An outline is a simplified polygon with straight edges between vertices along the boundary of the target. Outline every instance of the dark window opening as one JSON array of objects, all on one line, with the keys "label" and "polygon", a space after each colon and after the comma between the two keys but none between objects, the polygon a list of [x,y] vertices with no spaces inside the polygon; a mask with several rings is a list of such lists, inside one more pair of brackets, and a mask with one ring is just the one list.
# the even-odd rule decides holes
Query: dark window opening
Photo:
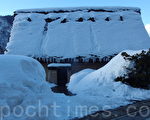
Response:
[{"label": "dark window opening", "polygon": [[108,16],[105,20],[106,21],[110,21],[111,20]]},{"label": "dark window opening", "polygon": [[61,23],[65,23],[69,21],[67,20],[66,18],[62,20]]},{"label": "dark window opening", "polygon": [[90,21],[95,22],[95,18],[93,17],[91,17],[87,20]]},{"label": "dark window opening", "polygon": [[44,20],[47,22],[51,22],[55,19],[48,18]]},{"label": "dark window opening", "polygon": [[75,20],[78,22],[83,22],[85,20],[82,18],[77,19],[79,20]]},{"label": "dark window opening", "polygon": [[59,19],[61,18],[59,17],[55,18],[48,18],[44,20],[48,23],[49,23]]},{"label": "dark window opening", "polygon": [[120,21],[124,21],[123,16],[120,16]]},{"label": "dark window opening", "polygon": [[27,18],[27,21],[31,22],[32,21],[31,18]]}]

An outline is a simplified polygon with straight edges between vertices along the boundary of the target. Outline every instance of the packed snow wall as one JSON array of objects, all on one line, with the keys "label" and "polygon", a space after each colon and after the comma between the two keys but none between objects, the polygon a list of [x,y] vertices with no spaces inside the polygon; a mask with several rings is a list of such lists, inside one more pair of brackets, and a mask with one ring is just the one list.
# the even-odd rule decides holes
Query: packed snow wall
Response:
[{"label": "packed snow wall", "polygon": [[14,17],[12,16],[0,16],[0,53],[3,53],[5,50],[7,43],[9,39],[12,26]]},{"label": "packed snow wall", "polygon": [[55,57],[66,58],[74,58],[78,56],[85,56],[96,55],[102,57],[118,53],[123,50],[127,49],[136,50],[142,49],[150,47],[150,39],[146,31],[143,23],[141,17],[141,13],[139,8],[117,7],[85,7],[81,8],[61,8],[45,9],[41,9],[19,10],[15,12],[15,18],[11,34],[10,41],[7,47],[7,54],[11,54],[24,55],[40,58],[44,57],[45,58]]}]

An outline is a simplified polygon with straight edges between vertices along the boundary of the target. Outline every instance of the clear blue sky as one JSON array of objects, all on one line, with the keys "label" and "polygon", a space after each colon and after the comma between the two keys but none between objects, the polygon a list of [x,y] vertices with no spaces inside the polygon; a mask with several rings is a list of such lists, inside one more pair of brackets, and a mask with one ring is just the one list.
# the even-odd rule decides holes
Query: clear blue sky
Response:
[{"label": "clear blue sky", "polygon": [[0,0],[0,15],[9,15],[14,13],[12,12],[18,9],[38,8],[42,8],[57,7],[66,7],[83,6],[127,6],[140,7],[142,10],[142,17],[145,25],[146,24],[150,24],[150,0]]}]

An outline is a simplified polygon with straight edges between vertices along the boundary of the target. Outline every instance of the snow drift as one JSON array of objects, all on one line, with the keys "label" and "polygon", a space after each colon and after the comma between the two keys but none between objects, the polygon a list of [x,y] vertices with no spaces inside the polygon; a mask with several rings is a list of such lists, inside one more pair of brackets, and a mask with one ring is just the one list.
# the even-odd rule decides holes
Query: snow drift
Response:
[{"label": "snow drift", "polygon": [[150,39],[144,27],[141,17],[140,10],[139,8],[117,7],[96,7],[98,8],[90,7],[84,8],[68,8],[46,9],[20,10],[15,12],[16,17],[15,18],[9,44],[7,45],[8,54],[24,55],[29,56],[49,58],[50,57],[73,58],[79,56],[89,56],[89,54],[93,54],[101,57],[114,54],[126,49],[130,49],[137,50],[146,48],[150,48]]},{"label": "snow drift", "polygon": [[5,82],[14,83],[17,79],[17,83],[21,85],[20,82],[25,82],[29,80],[33,82],[44,81],[45,79],[45,72],[43,68],[42,69],[42,65],[35,60],[34,59],[22,56],[3,55],[1,55],[0,58],[0,71],[3,71],[0,74],[1,81],[0,82]]},{"label": "snow drift", "polygon": [[[0,55],[0,106],[1,108],[9,106],[9,111],[8,109],[2,112],[4,113],[3,115],[1,110],[0,112],[0,116],[1,120],[3,119],[20,120],[32,120],[30,119],[43,120],[43,116],[38,116],[38,102],[40,101],[42,106],[43,105],[47,105],[51,104],[52,100],[52,93],[49,88],[49,87],[45,81],[45,73],[44,69],[40,63],[35,60],[31,58],[20,56]],[[18,106],[22,108],[25,111],[27,107],[31,106],[36,108],[34,110],[35,114],[33,117],[29,116],[28,116],[24,113],[23,112],[22,116],[17,117],[15,116],[18,112],[17,111],[15,115],[13,110]],[[27,111],[31,114],[33,109],[31,111]],[[5,114],[9,115],[6,118]],[[44,114],[43,110],[41,112]],[[47,102],[46,98],[48,98]],[[49,110],[53,110],[52,108]],[[49,116],[47,117],[50,117],[50,113]],[[20,112],[19,110],[17,109]]]},{"label": "snow drift", "polygon": [[[102,98],[110,98],[112,101],[116,99],[123,99],[124,101],[131,100],[137,100],[149,98],[150,90],[145,90],[141,89],[133,88],[120,82],[114,82],[115,78],[122,76],[125,74],[126,74],[126,67],[130,67],[132,65],[130,62],[130,61],[124,59],[121,53],[116,56],[107,64],[103,67],[98,70],[93,71],[95,72],[88,73],[88,70],[86,75],[84,72],[86,71],[82,71],[78,73],[73,75],[71,78],[71,80],[68,86],[68,89],[74,93],[87,95],[90,96],[98,96]],[[126,52],[130,55],[133,55],[137,53],[139,53],[142,51],[124,51]],[[84,76],[82,75],[85,74]]]}]

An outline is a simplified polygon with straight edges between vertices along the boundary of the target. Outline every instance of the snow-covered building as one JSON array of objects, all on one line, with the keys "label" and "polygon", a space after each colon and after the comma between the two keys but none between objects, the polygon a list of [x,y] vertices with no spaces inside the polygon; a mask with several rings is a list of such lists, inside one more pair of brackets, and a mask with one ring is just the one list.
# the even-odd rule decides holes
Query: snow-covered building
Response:
[{"label": "snow-covered building", "polygon": [[[15,18],[11,34],[10,41],[7,46],[7,54],[23,55],[32,57],[40,61],[43,65],[48,73],[48,64],[53,63],[71,63],[71,70],[70,74],[74,73],[86,68],[90,68],[97,69],[101,67],[105,62],[109,61],[109,57],[122,51],[122,50],[129,49],[136,50],[148,48],[150,47],[150,39],[146,31],[143,23],[141,17],[141,11],[139,8],[123,7],[81,7],[77,8],[64,8],[42,9],[37,9],[19,10],[15,12]],[[53,72],[49,73],[58,76],[55,71],[55,73]],[[59,70],[59,67],[55,67],[55,70]],[[51,66],[52,69],[55,66]],[[64,69],[64,66],[60,68]]]}]

